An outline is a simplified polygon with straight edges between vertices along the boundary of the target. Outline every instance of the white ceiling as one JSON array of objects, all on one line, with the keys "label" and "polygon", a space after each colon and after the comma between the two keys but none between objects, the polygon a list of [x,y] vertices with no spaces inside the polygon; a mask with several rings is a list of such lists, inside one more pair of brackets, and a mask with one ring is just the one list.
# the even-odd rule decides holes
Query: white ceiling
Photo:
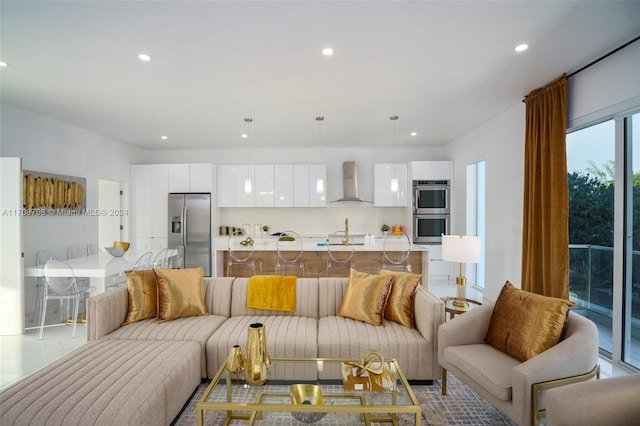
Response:
[{"label": "white ceiling", "polygon": [[[394,142],[390,115],[398,115],[396,138],[397,146],[438,146],[462,135],[517,104],[530,91],[583,66],[640,34],[640,1],[332,1],[259,1],[255,2],[189,1],[0,1],[0,59],[10,65],[0,70],[1,100],[146,149],[234,148],[246,144],[244,117],[253,117],[249,138],[252,146],[269,148],[327,146],[389,146]],[[531,47],[524,53],[514,53],[515,45],[525,42]],[[324,57],[320,51],[329,45],[336,51],[332,57]],[[153,57],[147,64],[136,57],[143,51]],[[320,138],[315,116],[325,116]]]}]

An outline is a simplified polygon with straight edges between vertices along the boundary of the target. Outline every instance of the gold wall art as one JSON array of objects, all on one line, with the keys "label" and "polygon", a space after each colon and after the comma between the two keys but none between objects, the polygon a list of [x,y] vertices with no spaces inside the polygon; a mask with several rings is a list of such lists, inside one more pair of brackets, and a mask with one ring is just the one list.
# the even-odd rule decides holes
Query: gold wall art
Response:
[{"label": "gold wall art", "polygon": [[23,208],[29,211],[34,210],[38,210],[47,215],[68,214],[72,212],[79,212],[84,210],[86,206],[86,198],[85,194],[86,182],[85,178],[76,177],[29,171],[25,170],[23,173]]}]

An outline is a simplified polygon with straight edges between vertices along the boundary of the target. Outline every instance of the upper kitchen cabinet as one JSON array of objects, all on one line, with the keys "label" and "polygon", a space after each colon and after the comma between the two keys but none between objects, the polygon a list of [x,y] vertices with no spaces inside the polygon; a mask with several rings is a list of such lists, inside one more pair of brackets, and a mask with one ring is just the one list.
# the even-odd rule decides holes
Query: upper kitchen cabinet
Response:
[{"label": "upper kitchen cabinet", "polygon": [[294,203],[294,165],[273,165],[275,195],[274,206],[277,207],[293,207]]},{"label": "upper kitchen cabinet", "polygon": [[411,162],[411,175],[412,180],[451,180],[453,175],[453,161],[417,161],[415,162]]},{"label": "upper kitchen cabinet", "polygon": [[309,184],[308,188],[309,194],[309,207],[326,207],[327,201],[327,169],[325,164],[309,164]]},{"label": "upper kitchen cabinet", "polygon": [[[168,234],[167,216],[169,185],[169,166],[165,164],[154,164],[152,165],[132,165],[133,199],[133,209],[135,224],[135,235],[137,239],[144,238],[161,238],[165,242]],[[144,247],[138,247],[140,250]]]},{"label": "upper kitchen cabinet", "polygon": [[198,192],[209,193],[213,192],[213,168],[212,164],[204,163],[199,163],[195,164],[169,164],[169,192]]},{"label": "upper kitchen cabinet", "polygon": [[[408,169],[407,164],[391,163],[379,163],[374,165],[374,206],[379,207],[407,207],[409,204],[409,199],[407,195],[408,191]],[[392,187],[392,179],[398,178],[397,187]]]},{"label": "upper kitchen cabinet", "polygon": [[[217,181],[218,185],[218,207],[326,207],[326,165],[300,165],[263,165],[245,166],[223,165],[218,166]],[[248,177],[252,183],[252,190],[249,194],[245,190],[245,181]]]},{"label": "upper kitchen cabinet", "polygon": [[274,207],[274,165],[257,165],[254,167],[255,173],[255,193],[254,198],[256,207]]}]

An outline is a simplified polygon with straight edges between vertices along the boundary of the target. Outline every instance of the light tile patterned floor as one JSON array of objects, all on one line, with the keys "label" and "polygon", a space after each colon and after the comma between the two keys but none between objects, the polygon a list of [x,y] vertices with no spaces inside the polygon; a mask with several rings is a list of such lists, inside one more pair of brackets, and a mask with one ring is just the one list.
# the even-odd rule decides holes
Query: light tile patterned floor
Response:
[{"label": "light tile patterned floor", "polygon": [[[448,393],[445,397],[441,395],[441,389],[439,381],[430,386],[411,386],[422,407],[422,425],[435,425],[439,426],[450,425],[501,425],[516,426],[512,422],[482,398],[450,374],[448,380]],[[191,426],[196,424],[196,416],[195,412],[196,404],[202,395],[208,384],[201,384],[180,417],[175,421],[175,426]],[[284,414],[277,413],[273,416],[272,420],[259,424],[276,425],[287,425],[298,426],[304,424],[292,418],[288,413]],[[205,425],[213,426],[222,424],[224,417],[223,412],[205,412]],[[345,425],[344,419],[335,416],[328,415],[315,425]],[[399,423],[403,425],[413,425],[413,418],[409,416],[400,416]],[[246,421],[233,421],[232,425],[246,425]],[[349,425],[365,424],[349,421]]]}]

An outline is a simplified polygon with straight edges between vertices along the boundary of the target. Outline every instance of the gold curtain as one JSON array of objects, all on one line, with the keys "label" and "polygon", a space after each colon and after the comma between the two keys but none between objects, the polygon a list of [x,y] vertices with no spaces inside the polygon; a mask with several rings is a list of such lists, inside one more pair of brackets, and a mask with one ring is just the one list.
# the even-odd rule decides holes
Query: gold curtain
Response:
[{"label": "gold curtain", "polygon": [[543,88],[535,90],[525,97],[526,113],[523,228],[522,289],[539,294],[568,299],[569,293],[568,183],[567,176],[566,147],[567,78],[564,74],[559,80]]}]

